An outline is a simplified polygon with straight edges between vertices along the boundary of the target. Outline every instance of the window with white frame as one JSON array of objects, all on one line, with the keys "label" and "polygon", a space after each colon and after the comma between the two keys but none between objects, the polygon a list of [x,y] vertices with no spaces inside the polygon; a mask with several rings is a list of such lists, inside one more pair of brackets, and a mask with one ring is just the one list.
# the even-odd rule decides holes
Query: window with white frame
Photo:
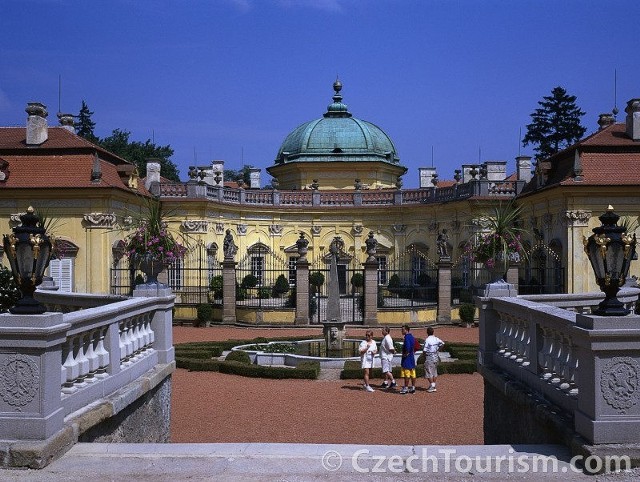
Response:
[{"label": "window with white frame", "polygon": [[412,257],[412,267],[411,271],[412,277],[412,284],[418,284],[418,278],[420,274],[426,271],[426,261],[421,255],[414,254]]},{"label": "window with white frame", "polygon": [[182,289],[183,281],[183,259],[176,258],[171,265],[167,268],[168,282],[169,286],[173,291]]},{"label": "window with white frame", "polygon": [[295,286],[296,282],[296,269],[297,259],[299,259],[295,256],[290,256],[288,259],[288,268],[289,266],[288,273],[288,281],[290,286]]},{"label": "window with white frame", "polygon": [[378,285],[385,285],[388,283],[387,262],[387,256],[376,256],[376,260],[378,263]]},{"label": "window with white frame", "polygon": [[257,280],[257,285],[260,286],[263,284],[264,262],[264,257],[255,255],[251,259],[251,273]]},{"label": "window with white frame", "polygon": [[73,282],[74,258],[63,258],[61,259],[51,259],[49,265],[49,275],[53,278],[55,285],[59,287],[60,292],[73,292]]}]

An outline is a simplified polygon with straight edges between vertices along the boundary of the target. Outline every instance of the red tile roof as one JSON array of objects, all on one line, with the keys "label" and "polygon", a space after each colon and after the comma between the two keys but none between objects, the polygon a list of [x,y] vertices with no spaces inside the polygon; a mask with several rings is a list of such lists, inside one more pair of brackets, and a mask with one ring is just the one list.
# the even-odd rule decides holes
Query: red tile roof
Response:
[{"label": "red tile roof", "polygon": [[[536,177],[524,188],[522,195],[530,194],[541,189],[546,189],[556,186],[603,185],[640,185],[640,142],[634,141],[626,135],[626,127],[624,123],[618,123],[596,132],[564,150],[547,159],[544,163],[549,165],[547,182],[543,185],[538,185]],[[581,178],[576,176],[575,159],[578,152],[581,171]]]},{"label": "red tile roof", "polygon": [[[0,167],[6,177],[0,184],[0,189],[47,188],[115,188],[131,191],[127,184],[128,176],[120,173],[132,165],[127,161],[101,148],[61,127],[48,127],[48,140],[37,146],[27,146],[25,141],[26,137],[26,127],[0,127]],[[96,153],[99,158],[100,169],[102,175],[99,182],[92,182],[91,177]],[[146,192],[142,182],[139,182],[140,192]]]}]

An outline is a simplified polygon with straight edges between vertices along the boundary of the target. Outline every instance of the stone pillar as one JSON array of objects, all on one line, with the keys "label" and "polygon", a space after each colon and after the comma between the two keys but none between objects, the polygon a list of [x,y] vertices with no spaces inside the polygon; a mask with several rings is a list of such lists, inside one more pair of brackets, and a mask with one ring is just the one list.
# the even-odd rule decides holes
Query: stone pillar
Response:
[{"label": "stone pillar", "polygon": [[222,323],[236,323],[236,263],[233,259],[225,258],[222,263],[223,271],[223,306]]},{"label": "stone pillar", "polygon": [[363,263],[364,269],[364,308],[363,319],[364,325],[371,326],[378,326],[377,311],[378,287],[378,263],[376,259]]},{"label": "stone pillar", "polygon": [[450,257],[441,257],[438,263],[438,299],[437,316],[436,321],[439,323],[447,323],[451,322],[451,273],[452,263]]},{"label": "stone pillar", "polygon": [[513,285],[516,293],[518,292],[519,286],[519,272],[520,262],[510,262],[509,265],[506,276],[506,282]]},{"label": "stone pillar", "polygon": [[0,440],[45,440],[63,429],[64,416],[61,398],[61,372],[62,346],[66,339],[66,335],[71,325],[63,321],[63,313],[48,313],[37,315],[0,315],[0,395]]},{"label": "stone pillar", "polygon": [[303,260],[299,259],[296,264],[296,301],[295,324],[298,325],[305,325],[309,324],[309,262],[305,259]]},{"label": "stone pillar", "polygon": [[575,348],[575,356],[579,361],[579,368],[576,372],[576,385],[579,391],[574,421],[576,431],[592,444],[640,444],[640,408],[638,387],[640,383],[640,356],[637,348],[640,344],[640,316],[635,315],[621,316],[599,316],[577,314],[576,319],[576,327],[571,340]]},{"label": "stone pillar", "polygon": [[[172,332],[173,316],[173,309],[175,302],[175,296],[170,288],[166,286],[162,289],[162,285],[149,285],[143,284],[136,287],[133,292],[133,297],[153,297],[162,298],[163,306],[155,311],[151,320],[151,327],[154,333],[153,349],[158,353],[158,362],[165,364],[173,362],[175,358],[175,350],[173,346]],[[111,343],[118,341],[116,330],[112,330],[110,335],[116,337]]]}]

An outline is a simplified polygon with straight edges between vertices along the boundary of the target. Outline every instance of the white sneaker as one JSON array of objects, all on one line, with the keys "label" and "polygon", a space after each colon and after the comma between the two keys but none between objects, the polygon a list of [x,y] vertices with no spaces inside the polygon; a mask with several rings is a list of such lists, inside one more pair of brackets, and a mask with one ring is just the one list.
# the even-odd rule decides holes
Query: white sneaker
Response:
[{"label": "white sneaker", "polygon": [[366,391],[369,392],[373,392],[375,391],[370,385],[366,385],[365,388]]},{"label": "white sneaker", "polygon": [[427,390],[427,392],[435,392],[437,391],[436,387],[432,387],[430,386]]}]

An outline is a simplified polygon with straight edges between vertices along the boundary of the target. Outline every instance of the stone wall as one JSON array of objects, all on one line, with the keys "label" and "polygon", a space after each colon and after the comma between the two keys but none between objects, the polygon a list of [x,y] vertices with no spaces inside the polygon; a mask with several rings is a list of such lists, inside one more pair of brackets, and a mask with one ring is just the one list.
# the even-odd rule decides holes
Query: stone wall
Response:
[{"label": "stone wall", "polygon": [[123,443],[165,443],[170,441],[170,414],[172,381],[169,375],[158,385],[115,415],[97,424],[79,436],[78,442]]},{"label": "stone wall", "polygon": [[488,445],[499,444],[564,444],[568,445],[573,433],[571,429],[572,422],[559,415],[559,411],[551,405],[528,390],[519,382],[512,380],[493,370],[481,367],[481,372],[484,378],[484,443]]}]

